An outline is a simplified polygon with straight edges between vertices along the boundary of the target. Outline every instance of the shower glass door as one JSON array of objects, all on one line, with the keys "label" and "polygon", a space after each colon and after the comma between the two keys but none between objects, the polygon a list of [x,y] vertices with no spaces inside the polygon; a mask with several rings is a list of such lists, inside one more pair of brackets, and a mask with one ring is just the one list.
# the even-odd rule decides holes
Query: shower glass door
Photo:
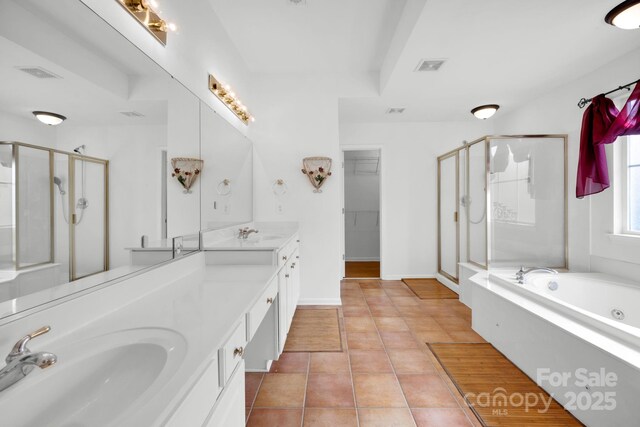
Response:
[{"label": "shower glass door", "polygon": [[486,138],[481,139],[473,142],[467,147],[467,160],[466,189],[463,200],[466,207],[467,227],[467,261],[483,268],[487,268],[487,195],[486,190],[487,172],[486,165],[487,161],[486,154]]},{"label": "shower glass door", "polygon": [[[70,270],[71,280],[75,280],[89,275],[108,270],[108,211],[107,200],[108,188],[107,163],[103,160],[72,156],[69,163],[69,174],[72,184],[69,200],[71,249],[70,254],[71,265]],[[123,217],[126,221],[126,212],[122,212]]]},{"label": "shower glass door", "polygon": [[459,245],[458,204],[459,151],[443,155],[438,158],[438,209],[439,239],[438,267],[439,273],[457,283],[458,279]]}]

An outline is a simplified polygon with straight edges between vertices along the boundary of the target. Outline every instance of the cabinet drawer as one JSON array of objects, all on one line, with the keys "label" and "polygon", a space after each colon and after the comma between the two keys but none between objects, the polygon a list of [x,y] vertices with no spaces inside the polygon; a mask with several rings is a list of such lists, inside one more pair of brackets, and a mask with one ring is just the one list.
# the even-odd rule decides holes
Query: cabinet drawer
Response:
[{"label": "cabinet drawer", "polygon": [[278,283],[277,278],[270,282],[267,288],[262,294],[254,305],[247,314],[247,336],[249,342],[251,340],[258,329],[267,312],[274,302],[275,302],[278,291]]},{"label": "cabinet drawer", "polygon": [[246,335],[246,323],[244,318],[236,327],[230,337],[219,351],[219,368],[220,386],[223,388],[231,376],[235,368],[242,360],[247,342]]}]

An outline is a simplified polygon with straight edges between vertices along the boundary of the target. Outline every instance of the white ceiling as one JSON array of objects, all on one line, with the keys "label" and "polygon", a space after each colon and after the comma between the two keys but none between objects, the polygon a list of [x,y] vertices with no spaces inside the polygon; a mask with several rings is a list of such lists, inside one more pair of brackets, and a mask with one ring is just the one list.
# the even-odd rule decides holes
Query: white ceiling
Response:
[{"label": "white ceiling", "polygon": [[[489,0],[478,1],[462,0],[306,0],[306,6],[291,6],[289,0],[209,0],[250,69],[255,72],[360,72],[368,70],[381,70],[380,96],[367,98],[349,98],[340,100],[340,120],[347,122],[424,121],[475,120],[468,111],[475,106],[487,103],[499,103],[503,113],[586,74],[614,59],[640,48],[640,30],[624,31],[605,24],[602,18],[621,0],[543,0],[527,1]],[[447,58],[439,72],[417,73],[413,71],[421,58]],[[406,107],[405,114],[392,116],[384,114],[389,107]]]},{"label": "white ceiling", "polygon": [[379,70],[406,0],[306,0],[302,5],[294,5],[288,0],[209,0],[231,38],[251,71],[272,73],[281,72],[335,72]]}]

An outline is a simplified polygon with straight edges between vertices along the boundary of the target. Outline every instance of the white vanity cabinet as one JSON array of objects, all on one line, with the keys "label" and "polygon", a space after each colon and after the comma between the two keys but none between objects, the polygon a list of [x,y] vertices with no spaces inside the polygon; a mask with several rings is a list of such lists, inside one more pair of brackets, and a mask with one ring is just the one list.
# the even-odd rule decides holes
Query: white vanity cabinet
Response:
[{"label": "white vanity cabinet", "polygon": [[286,248],[290,251],[285,254],[279,254],[283,264],[278,274],[279,290],[279,311],[278,316],[279,320],[278,331],[279,354],[283,352],[286,340],[300,296],[300,265],[298,245],[296,239],[296,244]]},{"label": "white vanity cabinet", "polygon": [[217,403],[208,419],[203,425],[205,427],[241,427],[245,425],[245,419],[246,415],[245,408],[245,387],[244,362],[241,362],[234,373],[226,386],[223,394]]}]

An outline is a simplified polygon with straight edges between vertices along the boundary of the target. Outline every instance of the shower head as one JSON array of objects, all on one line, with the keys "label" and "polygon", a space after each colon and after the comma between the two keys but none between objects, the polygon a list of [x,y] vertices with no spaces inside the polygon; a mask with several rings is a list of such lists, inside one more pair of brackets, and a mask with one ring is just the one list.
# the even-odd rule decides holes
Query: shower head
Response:
[{"label": "shower head", "polygon": [[58,188],[61,195],[65,195],[66,193],[62,188],[62,183],[60,178],[56,176],[54,176],[53,181],[54,183]]}]

